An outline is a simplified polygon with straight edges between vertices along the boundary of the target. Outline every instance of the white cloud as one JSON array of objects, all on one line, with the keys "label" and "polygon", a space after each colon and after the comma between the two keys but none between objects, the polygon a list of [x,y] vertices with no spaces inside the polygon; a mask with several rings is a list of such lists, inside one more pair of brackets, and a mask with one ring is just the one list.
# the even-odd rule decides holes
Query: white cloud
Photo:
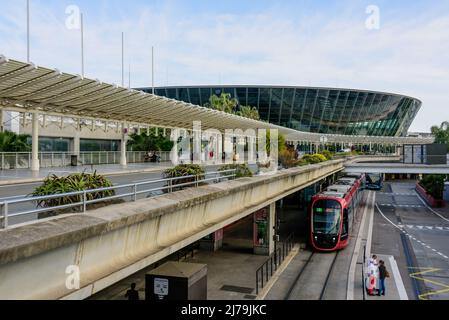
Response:
[{"label": "white cloud", "polygon": [[[335,16],[324,15],[319,12],[297,18],[283,15],[274,8],[269,8],[263,12],[239,14],[184,14],[170,2],[158,12],[152,7],[140,7],[115,21],[100,11],[99,17],[86,13],[86,76],[120,84],[121,79],[120,32],[125,30],[127,47],[126,69],[131,59],[132,85],[137,87],[151,85],[151,45],[156,45],[156,85],[217,84],[220,78],[223,84],[266,84],[335,86],[377,90],[406,94],[419,98],[425,103],[410,130],[428,131],[430,126],[449,118],[449,99],[446,94],[449,83],[449,32],[449,14],[427,15],[406,20],[383,18],[380,31],[370,31],[365,28],[364,8],[358,15],[353,8]],[[80,73],[79,32],[67,30],[64,26],[64,10],[56,11],[41,5],[33,10],[33,23],[32,60],[40,65],[55,67],[67,72]],[[24,23],[25,16],[22,9],[12,5],[0,13],[0,53],[21,60],[25,60]]]}]

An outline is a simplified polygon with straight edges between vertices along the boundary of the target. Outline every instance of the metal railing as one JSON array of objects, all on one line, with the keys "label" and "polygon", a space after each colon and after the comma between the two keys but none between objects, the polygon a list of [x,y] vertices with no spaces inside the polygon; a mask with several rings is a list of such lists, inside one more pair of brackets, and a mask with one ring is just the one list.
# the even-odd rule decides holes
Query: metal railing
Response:
[{"label": "metal railing", "polygon": [[[72,155],[78,155],[78,164],[83,165],[99,165],[120,164],[121,151],[103,151],[101,152],[81,152],[77,154],[73,152],[39,152],[38,155],[40,166],[41,168],[62,167],[71,165],[71,159]],[[17,152],[19,153],[2,152],[0,155],[0,170],[15,169],[29,169],[31,166],[31,158],[32,156],[30,152]],[[129,151],[126,154],[128,164],[129,163],[145,163],[147,152]],[[170,152],[165,151],[161,152],[157,152],[161,162],[165,162],[170,161]]]},{"label": "metal railing", "polygon": [[[130,184],[119,185],[110,187],[43,196],[19,196],[1,199],[0,204],[0,228],[8,228],[9,224],[8,222],[10,218],[44,213],[73,208],[79,208],[79,211],[85,213],[88,209],[88,205],[121,198],[125,199],[129,198],[133,201],[137,201],[139,195],[148,194],[149,197],[156,192],[160,191],[170,193],[177,191],[181,188],[193,186],[197,187],[206,183],[217,183],[225,180],[234,179],[236,175],[236,169],[205,173],[201,175],[194,175],[170,178],[151,180]],[[77,202],[56,206],[39,208],[38,204],[43,201],[61,198],[71,197],[79,200]],[[35,209],[25,209],[14,212],[11,209],[12,206],[29,202],[34,203]],[[93,197],[95,193],[104,192],[110,192],[113,191],[114,195],[97,198]],[[157,187],[149,188],[148,186],[155,184],[163,184],[163,187]],[[179,183],[186,179],[194,180],[183,183]],[[117,194],[118,190],[124,190],[123,193]]]},{"label": "metal railing", "polygon": [[366,244],[364,247],[363,257],[362,270],[362,284],[363,300],[366,300],[366,277],[365,272],[366,254]]},{"label": "metal railing", "polygon": [[295,243],[294,240],[294,233],[293,233],[285,239],[280,247],[275,248],[275,250],[269,257],[256,271],[256,294],[259,294],[259,288],[263,289],[273,275],[278,269],[279,267],[293,248]]}]

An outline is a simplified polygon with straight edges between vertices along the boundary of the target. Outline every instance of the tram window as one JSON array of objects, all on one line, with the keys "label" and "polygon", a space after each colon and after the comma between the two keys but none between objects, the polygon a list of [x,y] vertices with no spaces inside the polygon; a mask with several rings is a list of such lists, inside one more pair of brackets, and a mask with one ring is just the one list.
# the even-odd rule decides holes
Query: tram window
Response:
[{"label": "tram window", "polygon": [[340,226],[341,206],[339,202],[334,200],[318,200],[313,207],[312,224],[313,222],[313,232],[315,233],[334,234],[338,234],[340,230]]}]

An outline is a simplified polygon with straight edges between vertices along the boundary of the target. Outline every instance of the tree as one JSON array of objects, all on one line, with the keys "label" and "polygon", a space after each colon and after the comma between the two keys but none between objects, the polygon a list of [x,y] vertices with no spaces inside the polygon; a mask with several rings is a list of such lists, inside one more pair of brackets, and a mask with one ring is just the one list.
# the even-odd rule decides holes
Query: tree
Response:
[{"label": "tree", "polygon": [[435,126],[434,125],[431,129],[431,133],[435,138],[435,143],[444,144],[445,144],[449,147],[449,122],[445,121],[439,126],[441,127]]},{"label": "tree", "polygon": [[[278,152],[279,154],[283,152],[286,148],[286,140],[284,135],[279,133],[278,134]],[[271,130],[267,130],[266,135],[266,146],[267,154],[269,155],[271,151]]]},{"label": "tree", "polygon": [[18,134],[8,131],[0,132],[0,152],[31,152],[31,145],[29,142],[30,136],[26,134]]},{"label": "tree", "polygon": [[141,151],[145,152],[154,151],[171,151],[174,143],[168,138],[160,135],[156,135],[155,129],[151,129],[148,135],[146,131],[141,134],[134,133],[130,135],[130,139],[127,144],[129,150],[134,151]]},{"label": "tree", "polygon": [[222,92],[220,96],[214,95],[211,96],[208,103],[205,106],[212,109],[228,113],[233,113],[235,108],[237,107],[238,103],[237,99],[231,97],[231,94],[223,93]]},{"label": "tree", "polygon": [[260,120],[260,115],[258,110],[257,109],[257,108],[249,106],[241,106],[240,110],[236,113],[239,116],[255,120]]}]

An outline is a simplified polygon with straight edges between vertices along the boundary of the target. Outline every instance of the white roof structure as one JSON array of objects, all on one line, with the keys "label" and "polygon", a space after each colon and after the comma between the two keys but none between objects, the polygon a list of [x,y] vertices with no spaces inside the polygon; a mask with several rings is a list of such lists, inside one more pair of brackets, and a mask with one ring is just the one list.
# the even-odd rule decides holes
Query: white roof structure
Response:
[{"label": "white roof structure", "polygon": [[203,131],[212,128],[222,131],[229,129],[278,129],[280,133],[285,134],[287,141],[300,141],[318,143],[322,142],[331,143],[361,143],[418,144],[433,143],[433,138],[399,137],[374,137],[331,135],[301,132],[271,124],[266,122],[253,120],[195,105],[109,84],[75,75],[64,73],[56,69],[51,69],[6,58],[0,55],[0,109],[21,112],[38,112],[42,114],[116,122],[126,122],[130,124],[141,125],[191,129],[194,121],[201,121]]}]

